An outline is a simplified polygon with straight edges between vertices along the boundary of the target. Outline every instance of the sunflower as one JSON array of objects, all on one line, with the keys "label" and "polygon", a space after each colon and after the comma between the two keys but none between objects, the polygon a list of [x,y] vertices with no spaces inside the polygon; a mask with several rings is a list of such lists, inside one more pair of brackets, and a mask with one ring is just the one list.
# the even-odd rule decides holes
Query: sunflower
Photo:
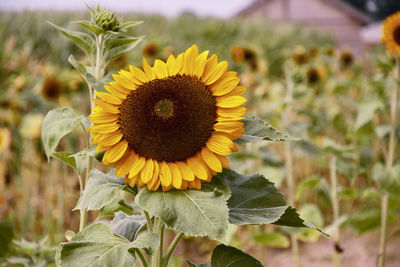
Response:
[{"label": "sunflower", "polygon": [[400,55],[400,11],[397,12],[387,17],[383,23],[382,34],[381,41],[384,42],[389,53],[396,53],[399,57]]},{"label": "sunflower", "polygon": [[48,78],[47,76],[43,83],[41,93],[44,99],[48,100],[49,101],[53,101],[57,100],[60,96],[62,92],[62,85],[58,78],[54,76],[49,76]]},{"label": "sunflower", "polygon": [[96,92],[98,99],[92,100],[97,104],[89,118],[94,125],[89,128],[93,135],[93,144],[97,144],[96,152],[105,151],[102,162],[106,165],[115,164],[117,177],[125,177],[125,181],[133,186],[137,183],[155,191],[161,186],[164,191],[174,188],[181,190],[188,188],[201,189],[201,182],[209,182],[214,174],[221,172],[223,167],[230,168],[225,157],[238,149],[232,141],[239,138],[244,134],[242,117],[248,109],[240,106],[248,100],[241,96],[247,89],[238,85],[240,80],[236,72],[228,71],[227,61],[218,62],[217,55],[208,56],[208,51],[199,54],[198,47],[194,45],[176,57],[170,55],[166,62],[157,59],[152,68],[143,57],[143,70],[131,65],[129,71],[121,70],[105,88],[110,93]]},{"label": "sunflower", "polygon": [[294,53],[292,54],[292,58],[296,65],[300,66],[308,62],[308,57],[304,48],[305,47],[300,46],[296,46]]},{"label": "sunflower", "polygon": [[157,55],[158,51],[158,45],[156,43],[152,42],[147,44],[143,47],[142,52],[143,54],[148,57],[153,57]]},{"label": "sunflower", "polygon": [[340,55],[339,59],[342,66],[346,67],[350,66],[353,62],[354,58],[353,59],[353,54],[348,50],[344,50]]},{"label": "sunflower", "polygon": [[244,61],[245,57],[245,51],[242,47],[238,46],[235,46],[231,48],[230,53],[232,60],[236,63],[242,63]]}]

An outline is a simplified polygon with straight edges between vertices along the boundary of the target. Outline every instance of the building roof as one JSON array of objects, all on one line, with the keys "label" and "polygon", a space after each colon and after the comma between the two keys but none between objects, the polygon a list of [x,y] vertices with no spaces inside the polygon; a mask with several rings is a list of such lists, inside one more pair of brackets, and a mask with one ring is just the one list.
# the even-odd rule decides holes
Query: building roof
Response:
[{"label": "building roof", "polygon": [[[324,2],[333,7],[342,11],[355,21],[361,24],[362,25],[368,24],[371,20],[367,15],[346,2],[345,2],[341,0],[319,0],[323,2]],[[252,3],[245,8],[238,12],[235,16],[246,16],[250,15],[256,10],[257,10],[267,4],[269,2],[274,1],[276,0],[254,0]]]}]

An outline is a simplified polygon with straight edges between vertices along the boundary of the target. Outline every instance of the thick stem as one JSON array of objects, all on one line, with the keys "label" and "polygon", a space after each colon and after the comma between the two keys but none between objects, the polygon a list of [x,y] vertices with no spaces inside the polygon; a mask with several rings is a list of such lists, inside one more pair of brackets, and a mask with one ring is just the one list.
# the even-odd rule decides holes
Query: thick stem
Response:
[{"label": "thick stem", "polygon": [[174,239],[171,243],[163,259],[161,267],[167,267],[169,262],[170,258],[179,242],[183,237],[184,235],[184,233],[180,233],[176,235]]},{"label": "thick stem", "polygon": [[136,248],[134,250],[135,252],[139,257],[142,263],[143,267],[148,267],[148,264],[144,256],[140,250]]},{"label": "thick stem", "polygon": [[[339,244],[340,237],[339,222],[339,201],[337,195],[337,187],[338,185],[336,171],[336,156],[332,155],[330,159],[330,184],[331,182],[330,189],[331,198],[333,213],[333,217],[334,233],[333,235],[335,243],[335,248],[340,245]],[[339,252],[335,249],[333,257],[334,265],[336,267],[340,267],[341,265],[341,256]]]},{"label": "thick stem", "polygon": [[[294,194],[295,196],[295,185],[293,173],[293,167],[291,146],[290,142],[285,142],[284,146],[286,165],[286,181],[288,189],[288,204],[293,207],[295,203]],[[286,107],[283,116],[283,121],[285,122],[285,126],[289,125],[291,121],[292,108],[293,100],[293,95],[294,85],[289,71],[286,71],[286,82],[287,86],[286,103]],[[297,238],[295,234],[291,234],[291,242],[292,246],[291,247],[293,259],[294,263],[296,267],[301,267],[301,263],[299,254],[299,250]]]},{"label": "thick stem", "polygon": [[[395,84],[392,88],[391,92],[390,105],[390,125],[391,125],[389,141],[388,154],[386,160],[386,167],[388,171],[391,171],[393,164],[396,144],[395,133],[396,129],[397,97],[397,89],[399,81],[399,68],[400,66],[398,57],[396,57],[396,63],[394,76],[395,80]],[[387,225],[388,203],[388,193],[383,193],[381,201],[381,231],[380,238],[379,261],[379,267],[384,267],[385,265],[386,244],[387,232]]]},{"label": "thick stem", "polygon": [[[160,245],[155,253],[153,254],[152,259],[152,267],[161,267],[162,258],[160,258],[160,253],[162,256],[162,252],[159,251],[162,250],[161,245],[160,243]],[[162,236],[163,234],[163,224],[159,218],[157,217],[155,217],[154,230],[154,232],[158,234],[160,238],[160,242],[162,242],[163,238]]]},{"label": "thick stem", "polygon": [[148,232],[152,233],[153,231],[153,227],[150,215],[149,214],[147,211],[144,211],[145,217],[146,217],[147,225]]},{"label": "thick stem", "polygon": [[159,254],[159,263],[161,267],[162,264],[163,256],[163,252],[164,248],[163,247],[164,241],[164,237],[165,225],[164,224],[160,219],[159,223],[161,226],[160,233],[160,237]]}]

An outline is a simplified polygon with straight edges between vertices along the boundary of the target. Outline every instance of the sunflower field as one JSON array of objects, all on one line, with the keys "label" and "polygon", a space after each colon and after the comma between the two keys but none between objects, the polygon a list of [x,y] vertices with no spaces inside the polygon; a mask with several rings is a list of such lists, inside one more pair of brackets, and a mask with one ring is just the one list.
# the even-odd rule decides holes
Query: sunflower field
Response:
[{"label": "sunflower field", "polygon": [[175,18],[152,15],[132,14],[117,15],[98,6],[85,12],[40,12],[2,13],[0,17],[0,216],[0,266],[93,266],[194,267],[321,266],[400,267],[400,173],[398,99],[400,84],[400,13],[393,14],[383,22],[382,44],[358,56],[349,49],[336,49],[334,37],[302,27],[232,19],[200,18],[188,13]]}]

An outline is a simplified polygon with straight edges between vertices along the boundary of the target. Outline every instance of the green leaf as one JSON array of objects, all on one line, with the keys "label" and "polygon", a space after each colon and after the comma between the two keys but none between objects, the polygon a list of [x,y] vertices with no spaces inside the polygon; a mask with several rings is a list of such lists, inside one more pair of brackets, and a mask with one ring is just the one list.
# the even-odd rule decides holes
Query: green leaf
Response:
[{"label": "green leaf", "polygon": [[64,162],[73,168],[76,169],[76,165],[75,158],[69,156],[73,155],[72,153],[64,151],[60,152],[56,152],[52,154],[52,156]]},{"label": "green leaf", "polygon": [[314,176],[312,177],[311,177],[301,181],[297,187],[295,198],[297,200],[299,200],[306,189],[310,189],[311,190],[317,187],[321,179],[322,178]]},{"label": "green leaf", "polygon": [[129,215],[132,215],[134,211],[134,209],[123,200],[117,200],[117,199],[100,209],[100,214],[104,216],[113,216],[115,212],[121,211]]},{"label": "green leaf", "polygon": [[263,265],[257,260],[251,256],[236,248],[228,246],[221,244],[216,247],[213,252],[211,259],[211,266],[214,267],[234,267],[232,266],[239,267],[263,267]]},{"label": "green leaf", "polygon": [[112,222],[111,220],[110,226],[114,234],[121,236],[125,238],[130,241],[133,241],[136,233],[142,226],[146,224],[146,219],[144,216],[140,215],[128,215],[123,212],[119,211],[115,213],[115,216]]},{"label": "green leaf", "polygon": [[79,199],[77,204],[74,210],[80,210],[84,209],[91,210],[98,210],[110,203],[119,195],[122,190],[127,189],[123,179],[115,177],[112,173],[105,174],[95,169],[90,172],[89,176],[89,180],[82,194]]},{"label": "green leaf", "polygon": [[383,108],[383,104],[381,100],[377,97],[373,97],[366,99],[358,104],[358,109],[356,121],[354,127],[356,131],[366,124],[372,120],[374,116],[376,111],[382,108]]},{"label": "green leaf", "polygon": [[14,227],[12,223],[7,221],[3,221],[1,222],[0,223],[0,241],[1,239],[0,246],[0,258],[6,256],[10,248],[12,241],[14,237]]},{"label": "green leaf", "polygon": [[58,26],[50,22],[48,22],[50,25],[54,27],[65,36],[71,40],[89,56],[93,50],[93,48],[95,44],[95,40],[89,35],[85,33],[76,31],[69,30]]},{"label": "green leaf", "polygon": [[242,121],[244,125],[245,134],[239,139],[234,142],[241,144],[251,142],[256,142],[264,140],[269,141],[289,141],[300,140],[297,138],[291,137],[285,134],[281,133],[265,122],[257,117],[252,116],[250,117],[246,117]]},{"label": "green leaf", "polygon": [[[351,227],[356,230],[357,234],[361,235],[362,234],[366,232],[371,231],[380,227],[381,223],[381,213],[380,209],[369,209],[369,210],[358,212],[354,214],[351,215],[348,222]],[[397,217],[392,214],[388,214],[388,222],[391,223],[395,221],[396,221]]]},{"label": "green leaf", "polygon": [[74,23],[76,23],[82,26],[91,32],[95,35],[100,35],[98,34],[104,33],[104,30],[96,25],[92,24],[88,21],[74,21]]},{"label": "green leaf", "polygon": [[118,28],[120,32],[125,32],[129,31],[132,27],[134,27],[143,23],[142,21],[130,21],[123,23],[116,27],[117,28]]},{"label": "green leaf", "polygon": [[56,148],[62,137],[73,131],[83,120],[84,117],[81,115],[76,115],[74,111],[70,108],[65,107],[61,108],[50,110],[44,119],[42,126],[42,140],[45,152],[48,158],[54,154]]},{"label": "green leaf", "polygon": [[380,189],[384,191],[389,193],[391,197],[398,198],[400,198],[399,191],[400,193],[400,164],[397,164],[393,166],[391,170],[387,170],[387,169],[384,165],[380,163],[376,163],[374,166],[372,171],[373,175],[372,175],[374,180],[378,185]]},{"label": "green leaf", "polygon": [[105,80],[97,80],[92,74],[91,68],[87,66],[84,65],[76,60],[73,56],[73,55],[68,56],[68,60],[73,67],[78,71],[89,85],[89,86],[97,91],[102,92],[106,91],[105,90],[104,88]]},{"label": "green leaf", "polygon": [[86,228],[74,236],[70,242],[61,243],[58,248],[56,254],[56,266],[94,266],[102,266],[106,267],[110,266],[117,267],[128,267],[135,266],[135,257],[127,251],[132,247],[132,243],[125,239],[112,233],[112,231],[108,225],[101,223],[97,223]]},{"label": "green leaf", "polygon": [[123,54],[130,51],[131,50],[137,46],[142,39],[142,37],[119,37],[115,38],[110,38],[105,41],[105,47],[106,52],[104,56],[106,60],[106,62],[109,62],[119,57]]},{"label": "green leaf", "polygon": [[301,227],[309,226],[300,218],[294,209],[288,206],[282,194],[275,188],[274,184],[269,181],[263,176],[259,174],[247,175],[242,175],[228,169],[224,169],[221,173],[217,174],[213,179],[217,177],[223,181],[231,189],[231,196],[228,201],[229,213],[229,221],[234,224],[238,225],[257,224],[265,224],[274,223],[282,225]]},{"label": "green leaf", "polygon": [[269,247],[278,248],[287,248],[291,245],[290,244],[289,238],[285,235],[278,232],[260,232],[253,236],[254,243],[255,242],[262,245],[264,245]]},{"label": "green leaf", "polygon": [[189,267],[211,267],[211,265],[206,263],[200,264],[196,264],[192,262],[189,260],[187,260],[187,264],[188,262]]},{"label": "green leaf", "polygon": [[157,250],[160,242],[160,238],[158,234],[154,233],[145,232],[141,234],[131,243],[132,248],[145,249],[148,254],[151,255]]},{"label": "green leaf", "polygon": [[186,191],[171,190],[166,192],[158,191],[154,192],[150,191],[145,188],[141,189],[135,199],[136,203],[143,209],[147,211],[153,216],[157,216],[169,227],[178,232],[182,232],[192,236],[208,236],[213,239],[220,240],[224,238],[228,224],[228,208],[226,202],[230,195],[229,189],[219,179],[215,179],[210,183],[204,183],[201,190],[184,190]]}]

